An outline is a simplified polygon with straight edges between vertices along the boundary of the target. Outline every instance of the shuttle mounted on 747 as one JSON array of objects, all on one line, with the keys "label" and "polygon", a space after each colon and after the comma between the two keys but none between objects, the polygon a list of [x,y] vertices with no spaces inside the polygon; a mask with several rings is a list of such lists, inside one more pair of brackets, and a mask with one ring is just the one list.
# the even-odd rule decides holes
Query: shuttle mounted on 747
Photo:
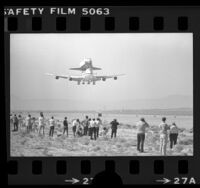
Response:
[{"label": "shuttle mounted on 747", "polygon": [[59,75],[48,73],[45,74],[47,75],[56,77],[54,78],[57,79],[61,78],[65,79],[68,79],[70,81],[76,81],[78,85],[87,83],[88,84],[93,83],[91,84],[95,85],[97,81],[106,81],[108,79],[112,78],[116,81],[119,76],[123,76],[125,74],[107,75],[98,75],[94,74],[94,71],[97,70],[101,70],[101,68],[95,67],[93,66],[92,61],[90,58],[86,58],[88,59],[84,59],[80,64],[80,67],[76,68],[70,68],[70,70],[82,71],[81,72],[83,73],[79,76],[73,75]]}]

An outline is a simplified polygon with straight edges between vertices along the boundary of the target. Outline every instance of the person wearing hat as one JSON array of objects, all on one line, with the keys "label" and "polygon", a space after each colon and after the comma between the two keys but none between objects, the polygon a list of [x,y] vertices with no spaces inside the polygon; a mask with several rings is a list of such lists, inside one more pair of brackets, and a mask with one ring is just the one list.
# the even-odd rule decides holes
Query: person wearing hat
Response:
[{"label": "person wearing hat", "polygon": [[144,146],[145,136],[146,128],[150,127],[149,126],[149,125],[145,120],[144,118],[140,118],[140,122],[139,120],[136,124],[137,130],[137,150],[140,152],[144,152]]},{"label": "person wearing hat", "polygon": [[116,138],[117,133],[117,129],[119,124],[115,118],[110,124],[111,124],[111,138],[115,137]]},{"label": "person wearing hat", "polygon": [[178,144],[177,143],[178,133],[178,128],[175,123],[174,121],[170,127],[170,132],[169,130],[170,134],[169,132],[170,146],[171,150],[172,149],[174,145]]},{"label": "person wearing hat", "polygon": [[161,155],[164,155],[165,157],[166,153],[168,138],[168,131],[170,128],[168,124],[166,122],[166,117],[164,117],[163,116],[162,121],[159,125],[160,131],[160,149]]}]

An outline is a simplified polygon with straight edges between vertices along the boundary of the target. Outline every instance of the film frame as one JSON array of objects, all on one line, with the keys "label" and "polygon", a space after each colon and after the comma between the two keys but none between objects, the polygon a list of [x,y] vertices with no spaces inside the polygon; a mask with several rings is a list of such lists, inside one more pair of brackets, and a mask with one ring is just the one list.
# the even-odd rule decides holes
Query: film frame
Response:
[{"label": "film frame", "polygon": [[[39,16],[29,16],[25,18],[22,16],[5,16],[4,21],[5,72],[6,90],[6,122],[9,122],[9,84],[9,37],[10,33],[97,33],[174,33],[178,32],[182,33],[193,32],[193,73],[194,117],[194,150],[194,156],[180,157],[139,157],[74,157],[34,157],[34,159],[27,157],[13,157],[7,156],[8,178],[9,185],[21,184],[44,185],[48,184],[55,185],[66,185],[64,180],[68,178],[76,178],[80,181],[76,184],[91,184],[94,176],[106,169],[110,171],[115,171],[121,178],[124,184],[132,185],[137,184],[163,184],[163,182],[156,182],[156,180],[166,178],[171,180],[170,184],[193,184],[193,177],[196,184],[200,183],[199,171],[198,167],[200,154],[199,147],[199,139],[198,135],[200,129],[197,125],[199,121],[199,97],[200,89],[198,83],[198,61],[200,57],[198,52],[200,48],[199,37],[200,27],[199,23],[200,17],[199,12],[199,8],[189,7],[117,7],[107,6],[113,12],[108,16],[83,16],[80,14],[82,7],[76,6],[78,14],[74,16],[52,16],[44,14]],[[7,128],[7,151],[9,151],[9,132]],[[143,182],[145,176],[146,183]],[[186,181],[184,178],[188,178]]]}]

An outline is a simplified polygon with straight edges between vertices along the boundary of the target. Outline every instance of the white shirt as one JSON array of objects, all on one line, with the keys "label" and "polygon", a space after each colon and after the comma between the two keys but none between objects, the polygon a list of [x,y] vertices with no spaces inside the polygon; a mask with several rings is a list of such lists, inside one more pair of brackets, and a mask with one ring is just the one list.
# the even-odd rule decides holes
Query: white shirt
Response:
[{"label": "white shirt", "polygon": [[54,119],[50,119],[49,121],[50,123],[50,127],[55,126],[55,120]]},{"label": "white shirt", "polygon": [[44,126],[44,117],[41,117],[40,115],[39,120],[39,126]]},{"label": "white shirt", "polygon": [[73,128],[74,126],[78,126],[79,122],[78,124],[77,120],[74,120],[72,123]]},{"label": "white shirt", "polygon": [[160,134],[168,134],[169,126],[164,122],[162,122],[159,126],[159,127],[161,130],[160,129]]},{"label": "white shirt", "polygon": [[95,125],[95,121],[91,120],[90,122],[90,126],[92,129]]},{"label": "white shirt", "polygon": [[29,117],[27,117],[26,120],[26,126],[29,126],[31,122],[31,118]]},{"label": "white shirt", "polygon": [[137,133],[141,133],[144,134],[147,127],[149,127],[149,126],[146,122],[140,121],[139,122],[138,121],[136,125],[137,127]]},{"label": "white shirt", "polygon": [[100,127],[101,122],[98,120],[96,120],[95,123],[96,127]]}]

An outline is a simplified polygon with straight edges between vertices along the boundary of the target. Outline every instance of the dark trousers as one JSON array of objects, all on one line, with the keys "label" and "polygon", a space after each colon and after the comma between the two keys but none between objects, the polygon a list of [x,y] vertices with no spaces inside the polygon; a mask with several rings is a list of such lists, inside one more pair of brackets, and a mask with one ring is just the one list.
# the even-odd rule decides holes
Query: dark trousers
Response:
[{"label": "dark trousers", "polygon": [[170,141],[170,148],[172,149],[174,145],[178,144],[177,143],[178,134],[174,133],[172,133],[169,135]]},{"label": "dark trousers", "polygon": [[63,133],[64,135],[66,131],[67,135],[68,137],[68,126],[64,126]]},{"label": "dark trousers", "polygon": [[88,130],[88,134],[91,138],[92,133],[92,129],[91,126]]},{"label": "dark trousers", "polygon": [[49,136],[52,136],[53,138],[54,130],[54,126],[52,126],[50,127]]},{"label": "dark trousers", "polygon": [[74,137],[76,136],[76,126],[73,126],[72,129]]},{"label": "dark trousers", "polygon": [[92,128],[91,126],[90,131],[90,139],[93,139],[94,131],[95,131],[93,126]]},{"label": "dark trousers", "polygon": [[137,150],[143,152],[144,150],[144,146],[145,134],[143,133],[138,133],[137,136]]},{"label": "dark trousers", "polygon": [[99,126],[98,128],[97,126],[96,131],[97,139],[99,136]]},{"label": "dark trousers", "polygon": [[14,123],[14,131],[18,131],[18,123]]},{"label": "dark trousers", "polygon": [[97,128],[95,127],[93,127],[93,132],[94,138],[96,141],[97,137]]},{"label": "dark trousers", "polygon": [[94,140],[96,135],[96,131],[95,127],[91,127],[90,130],[90,138],[92,141],[94,137]]},{"label": "dark trousers", "polygon": [[111,138],[115,137],[116,139],[117,129],[112,129],[111,132]]},{"label": "dark trousers", "polygon": [[88,133],[88,126],[85,126],[84,129],[84,135],[87,135]]}]

